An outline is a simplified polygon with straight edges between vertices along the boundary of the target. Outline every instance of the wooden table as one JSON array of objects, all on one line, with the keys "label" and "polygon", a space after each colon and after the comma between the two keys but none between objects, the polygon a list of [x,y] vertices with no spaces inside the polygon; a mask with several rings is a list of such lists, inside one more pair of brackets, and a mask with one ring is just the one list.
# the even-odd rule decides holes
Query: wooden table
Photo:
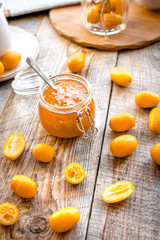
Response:
[{"label": "wooden table", "polygon": [[[109,240],[160,240],[160,167],[153,162],[150,156],[150,150],[153,145],[159,142],[159,136],[150,132],[147,121],[149,110],[140,109],[135,105],[134,96],[140,90],[151,90],[160,94],[160,42],[143,49],[132,51],[106,52],[83,48],[86,58],[86,64],[80,74],[88,79],[91,85],[96,105],[96,125],[99,130],[98,134],[91,139],[85,140],[81,137],[73,139],[59,139],[48,134],[42,127],[38,119],[37,102],[37,95],[27,96],[16,95],[11,88],[11,80],[0,84],[0,123],[1,137],[0,146],[1,156],[0,179],[0,203],[11,202],[19,208],[20,216],[17,223],[9,227],[0,227],[0,240],[8,239],[27,240],[31,239],[42,240],[60,239],[77,240],[85,239],[94,240],[100,239]],[[37,36],[40,44],[40,50],[38,61],[40,65],[49,67],[51,72],[61,73],[68,72],[66,61],[71,54],[81,48],[60,36],[53,30],[48,17],[48,12],[20,17],[8,21],[12,24],[23,28]],[[111,131],[107,123],[111,117],[120,112],[129,112],[134,114],[136,119],[136,126],[127,132],[138,139],[138,147],[132,154],[125,158],[121,159],[114,158],[110,151],[110,141],[120,134]],[[48,224],[48,220],[51,213],[59,209],[70,206],[77,207],[81,214],[80,222],[72,230],[62,234],[53,233]],[[118,204],[107,204],[101,200],[102,191],[110,184],[122,180],[128,180],[132,182],[135,188],[135,192],[129,199]],[[38,192],[32,200],[21,199],[11,189],[9,185],[10,179],[17,174],[22,174],[32,177],[38,185]],[[24,134],[27,144],[24,152],[19,160],[13,161],[6,160],[2,152],[4,143],[7,137],[14,133]],[[64,170],[67,165],[73,162],[80,163],[85,169],[87,178],[80,184],[74,187],[66,181],[64,175]],[[122,88],[112,83],[109,74],[111,69],[117,65],[122,66],[128,69],[133,74],[133,82],[130,87]],[[55,159],[46,165],[35,160],[32,155],[32,148],[39,142],[51,144],[56,150]]]}]

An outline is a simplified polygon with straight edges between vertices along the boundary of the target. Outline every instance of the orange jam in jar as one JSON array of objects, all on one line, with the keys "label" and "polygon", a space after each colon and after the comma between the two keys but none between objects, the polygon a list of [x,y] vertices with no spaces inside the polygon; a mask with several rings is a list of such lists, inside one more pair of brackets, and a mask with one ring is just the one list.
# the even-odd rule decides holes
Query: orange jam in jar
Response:
[{"label": "orange jam in jar", "polygon": [[[94,101],[92,97],[89,84],[86,79],[80,76],[73,74],[61,74],[63,75],[58,75],[51,78],[57,88],[57,92],[56,92],[45,84],[43,86],[40,92],[39,97],[39,115],[42,126],[51,134],[58,137],[67,138],[75,137],[84,134],[84,137],[87,138],[98,132],[94,124],[95,110],[95,106]],[[91,127],[91,132],[88,134],[85,132]]]}]

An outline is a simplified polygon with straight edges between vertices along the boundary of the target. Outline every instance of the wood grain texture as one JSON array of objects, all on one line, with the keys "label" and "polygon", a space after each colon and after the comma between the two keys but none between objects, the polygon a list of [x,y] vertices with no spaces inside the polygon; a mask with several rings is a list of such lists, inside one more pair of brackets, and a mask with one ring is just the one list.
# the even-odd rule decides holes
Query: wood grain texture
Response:
[{"label": "wood grain texture", "polygon": [[[0,240],[35,240],[70,239],[77,240],[89,239],[94,240],[98,239],[111,240],[155,240],[160,239],[159,223],[160,215],[160,193],[159,189],[160,175],[160,168],[152,162],[149,152],[152,146],[159,141],[159,136],[150,132],[147,123],[149,110],[144,110],[137,107],[134,102],[135,93],[140,90],[152,90],[160,94],[159,80],[160,74],[159,70],[160,42],[142,50],[120,52],[118,56],[118,65],[125,67],[133,74],[133,82],[131,86],[123,88],[111,83],[109,75],[110,70],[117,64],[117,52],[101,52],[80,47],[59,36],[52,28],[48,16],[44,13],[15,19],[10,23],[23,27],[37,36],[40,43],[40,52],[38,61],[41,66],[46,67],[51,74],[68,72],[66,61],[71,54],[78,50],[82,50],[86,55],[86,64],[80,74],[88,79],[91,85],[96,105],[96,125],[99,129],[98,135],[89,140],[84,140],[80,137],[73,139],[60,139],[47,134],[39,122],[37,107],[37,95],[27,96],[20,96],[13,93],[10,87],[10,82],[0,83],[0,129],[1,133],[0,150],[1,154],[0,167],[0,203],[7,202],[12,202],[19,208],[20,216],[17,223],[8,227],[0,226]],[[128,132],[138,138],[138,147],[131,155],[123,159],[116,159],[110,154],[109,146],[112,139],[119,135],[109,130],[108,121],[114,115],[125,110],[136,115],[136,126]],[[80,210],[81,218],[78,224],[70,231],[63,234],[54,234],[48,226],[48,219],[52,212],[67,206],[74,206]],[[126,201],[116,204],[108,205],[101,200],[102,190],[108,185],[119,180],[131,180],[135,187],[135,193]],[[17,196],[9,187],[10,179],[17,174],[23,174],[31,177],[38,183],[38,192],[32,200],[23,199]],[[15,161],[6,160],[3,155],[3,145],[7,137],[13,133],[19,133],[24,135],[27,141],[26,147],[21,157]],[[71,162],[78,162],[85,168],[86,178],[82,183],[76,186],[71,185],[64,179],[64,169]],[[37,162],[32,155],[32,148],[39,142],[51,144],[56,150],[55,158],[48,164]],[[104,135],[106,121],[107,119],[107,129]]]},{"label": "wood grain texture", "polygon": [[[133,83],[128,87],[124,88],[113,84],[107,127],[105,135],[100,166],[97,180],[91,217],[89,223],[88,235],[87,239],[90,240],[99,239],[112,240],[137,240],[142,239],[151,240],[156,240],[160,239],[160,172],[160,167],[153,162],[150,155],[151,148],[154,144],[158,143],[160,139],[158,134],[151,133],[148,126],[148,121],[149,109],[142,109],[135,105],[134,98],[136,93],[141,90],[149,90],[154,91],[160,94],[160,86],[159,82],[160,74],[159,68],[160,56],[160,42],[151,46],[141,50],[120,52],[117,65],[125,67],[133,74]],[[122,112],[129,112],[134,114],[136,119],[136,126],[127,132],[127,133],[135,136],[138,141],[138,147],[132,154],[127,157],[120,159],[113,157],[110,151],[110,144],[113,139],[122,134],[113,132],[109,127],[108,122],[111,117]],[[115,204],[107,204],[101,200],[102,190],[112,183],[122,180],[128,180],[132,182],[135,188],[135,192],[128,200]]]},{"label": "wood grain texture", "polygon": [[43,19],[46,14],[45,12],[43,13],[39,13],[31,14],[27,15],[14,18],[12,18],[8,19],[9,25],[15,25],[19,27],[21,27],[25,30],[35,35],[37,34],[35,33],[37,33]]},{"label": "wood grain texture", "polygon": [[56,30],[59,33],[68,39],[82,46],[87,47],[91,47],[96,48],[102,50],[109,50],[114,51],[112,50],[129,49],[135,49],[143,47],[149,45],[154,42],[160,40],[160,12],[154,12],[148,11],[141,7],[134,2],[130,2],[129,20],[128,25],[126,29],[120,33],[110,36],[106,39],[102,36],[95,35],[86,30],[82,23],[82,11],[81,6],[74,6],[56,9],[51,10],[49,15],[53,26]]},{"label": "wood grain texture", "polygon": [[[14,225],[10,227],[6,227],[0,226],[0,239],[19,239],[24,240],[33,239],[43,239],[47,240],[54,239],[85,239],[95,183],[105,123],[109,97],[111,88],[109,74],[110,69],[114,67],[116,62],[117,56],[116,52],[111,53],[99,52],[95,50],[82,49],[86,56],[86,63],[84,68],[80,74],[88,79],[91,84],[94,98],[96,103],[96,125],[99,130],[98,134],[93,138],[86,141],[81,137],[73,139],[61,139],[48,135],[41,125],[38,118],[37,103],[37,95],[29,96],[21,96],[11,93],[1,116],[0,126],[2,138],[0,144],[0,150],[2,154],[3,145],[7,137],[13,133],[19,133],[25,136],[27,143],[25,150],[21,157],[17,160],[12,162],[4,158],[3,153],[1,159],[0,178],[1,182],[0,191],[0,196],[1,202],[12,202],[20,209],[20,216],[18,222]],[[40,52],[38,61],[41,66],[47,66],[51,74],[55,73],[66,72],[68,71],[66,62],[68,57],[75,51],[80,50],[79,46],[72,44],[66,39],[59,37],[57,33],[53,31],[48,16],[44,16],[37,33],[40,44]],[[49,227],[48,222],[49,217],[54,211],[67,206],[77,207],[81,214],[81,218],[77,226],[67,233],[61,234],[54,234]],[[35,197],[31,200],[25,200],[15,195],[9,187],[9,180],[16,174],[23,174],[32,177],[36,182],[38,186],[38,191]],[[79,162],[84,168],[87,176],[83,182],[77,186],[73,186],[66,181],[64,175],[65,166],[73,162]],[[48,164],[40,163],[34,159],[31,152],[33,147],[40,142],[49,143],[55,148],[56,152],[54,160]]]}]

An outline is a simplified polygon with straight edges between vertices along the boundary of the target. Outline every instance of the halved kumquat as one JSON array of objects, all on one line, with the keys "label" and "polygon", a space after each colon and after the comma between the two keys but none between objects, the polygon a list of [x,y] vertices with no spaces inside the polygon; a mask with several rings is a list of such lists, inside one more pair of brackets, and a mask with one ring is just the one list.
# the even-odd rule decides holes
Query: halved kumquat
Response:
[{"label": "halved kumquat", "polygon": [[72,184],[78,184],[84,180],[85,176],[85,171],[84,169],[80,164],[76,163],[71,163],[73,164],[69,164],[65,169],[65,177],[68,182]]},{"label": "halved kumquat", "polygon": [[10,160],[14,160],[18,158],[22,153],[25,147],[26,143],[26,141],[23,135],[17,134],[13,134],[9,136],[6,141],[4,145],[3,152],[5,157]]},{"label": "halved kumquat", "polygon": [[120,201],[122,201],[128,198],[132,195],[134,191],[134,187],[132,183],[128,181],[121,181],[110,185],[106,188],[104,190],[102,194],[102,198],[105,202],[110,203],[116,203]]},{"label": "halved kumquat", "polygon": [[15,223],[18,219],[19,215],[19,212],[17,208],[14,204],[8,203],[4,203],[0,205],[0,224],[5,225],[11,225]]}]

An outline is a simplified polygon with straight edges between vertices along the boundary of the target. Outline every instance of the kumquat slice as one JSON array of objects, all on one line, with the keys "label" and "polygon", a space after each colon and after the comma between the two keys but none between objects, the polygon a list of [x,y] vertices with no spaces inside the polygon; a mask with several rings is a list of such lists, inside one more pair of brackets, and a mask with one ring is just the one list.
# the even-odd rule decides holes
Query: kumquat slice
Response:
[{"label": "kumquat slice", "polygon": [[84,180],[85,176],[85,171],[84,169],[80,164],[76,163],[71,163],[73,164],[69,164],[65,169],[65,177],[68,182],[72,184],[78,184]]},{"label": "kumquat slice", "polygon": [[102,198],[105,202],[110,203],[116,203],[120,201],[122,201],[128,198],[132,195],[134,191],[134,187],[132,183],[128,181],[121,181],[110,185],[106,188],[104,190],[102,194]]},{"label": "kumquat slice", "polygon": [[17,208],[14,204],[8,203],[4,203],[0,205],[0,224],[5,225],[11,225],[15,223],[18,219],[19,215],[19,212]]},{"label": "kumquat slice", "polygon": [[4,145],[3,152],[5,157],[10,160],[14,160],[18,158],[22,153],[25,147],[26,143],[26,141],[23,135],[17,134],[13,134],[9,136],[6,141]]}]

